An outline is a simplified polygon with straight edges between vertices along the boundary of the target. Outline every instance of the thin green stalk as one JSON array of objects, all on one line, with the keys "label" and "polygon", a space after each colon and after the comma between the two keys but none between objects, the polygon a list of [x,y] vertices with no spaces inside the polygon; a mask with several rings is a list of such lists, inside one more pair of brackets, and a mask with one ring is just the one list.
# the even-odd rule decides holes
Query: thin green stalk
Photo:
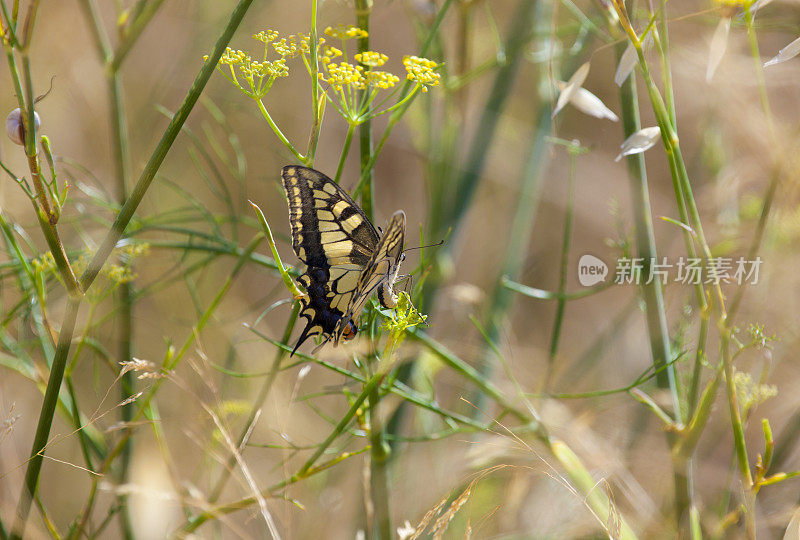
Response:
[{"label": "thin green stalk", "polygon": [[119,239],[132,218],[176,138],[208,81],[215,70],[218,62],[253,0],[240,0],[233,12],[223,32],[217,41],[212,52],[193,82],[184,100],[162,136],[132,191],[116,218],[111,228],[80,279],[81,286],[85,291],[94,280]]},{"label": "thin green stalk", "polygon": [[[672,403],[672,421],[680,425],[683,420],[679,393],[677,387],[674,368],[670,362],[672,356],[660,279],[652,274],[652,262],[657,261],[657,257],[644,156],[636,153],[627,159],[633,205],[635,216],[637,252],[643,263],[642,276],[642,293],[644,298],[652,361],[657,373],[656,383],[659,387],[668,389]],[[691,454],[673,463],[674,504],[676,527],[680,531],[689,510],[693,506]],[[625,138],[641,129],[635,77],[630,76],[620,89],[621,111]],[[685,206],[680,184],[674,183],[679,210],[685,220]],[[661,66],[664,70],[665,92],[669,89],[668,99],[671,94],[668,58]],[[701,284],[698,288],[698,299],[701,303],[701,312],[708,313]],[[693,250],[692,240],[686,232],[685,237],[687,249]],[[673,436],[667,437],[673,447],[679,440]],[[621,45],[617,50],[617,58],[621,58],[624,49]],[[703,346],[698,342],[698,355]],[[699,383],[699,378],[693,380],[693,384]],[[670,100],[670,106],[675,107]]]},{"label": "thin green stalk", "polygon": [[616,284],[612,281],[607,281],[599,285],[589,287],[573,292],[568,293],[566,292],[562,293],[535,288],[520,284],[510,279],[505,275],[501,278],[500,283],[503,287],[528,297],[543,300],[556,300],[563,299],[567,301],[579,299],[594,295],[606,290]]},{"label": "thin green stalk", "polygon": [[356,125],[352,123],[348,124],[348,130],[346,136],[334,179],[334,182],[339,183],[341,176],[349,150],[352,141],[353,135]]},{"label": "thin green stalk", "polygon": [[[359,142],[361,179],[359,183],[362,208],[370,221],[374,221],[373,195],[374,189],[374,163],[372,159],[373,152],[372,131],[371,121],[368,116],[359,126]],[[372,4],[371,0],[354,0],[356,16],[356,25],[369,33],[369,19]],[[358,39],[358,50],[361,54],[369,49],[369,36]],[[367,90],[363,90],[358,93],[360,102]]]},{"label": "thin green stalk", "polygon": [[754,2],[753,0],[746,0],[744,4],[743,12],[746,26],[751,55],[754,63],[754,68],[762,109],[773,141],[777,141],[777,136],[775,130],[774,121],[764,76],[763,65],[760,54],[752,9]]},{"label": "thin green stalk", "polygon": [[696,348],[692,376],[690,383],[688,398],[687,417],[690,418],[694,415],[696,409],[704,362],[706,358],[706,344],[707,340],[710,314],[708,309],[701,310],[700,315],[700,322],[697,341],[695,346]]},{"label": "thin green stalk", "polygon": [[[737,462],[741,477],[744,491],[749,492],[753,486],[752,477],[747,452],[742,419],[738,401],[738,396],[734,380],[734,370],[730,350],[730,332],[722,332],[720,344],[725,376],[727,396],[733,431]],[[754,536],[754,516],[750,515],[748,521],[748,529],[753,528],[753,538]],[[748,514],[752,514],[755,508],[748,508]]]},{"label": "thin green stalk", "polygon": [[370,447],[370,494],[372,503],[375,510],[373,528],[375,539],[389,540],[393,539],[390,503],[391,493],[389,485],[390,445],[385,441],[384,428],[379,409],[380,401],[380,384],[373,388],[368,397],[367,406],[369,411]]},{"label": "thin green stalk", "polygon": [[[577,152],[570,150],[570,162],[568,176],[567,198],[565,206],[565,214],[559,274],[558,291],[561,295],[565,294],[568,271],[569,255],[571,242],[576,175]],[[548,389],[549,382],[557,352],[566,304],[566,300],[562,297],[558,299],[551,337],[547,370],[544,383],[545,393]]]},{"label": "thin green stalk", "polygon": [[722,379],[721,375],[722,363],[714,375],[709,381],[701,397],[695,412],[689,419],[680,439],[673,447],[672,451],[674,457],[685,460],[689,460],[694,452],[712,411],[717,391]]},{"label": "thin green stalk", "polygon": [[[631,192],[635,217],[635,230],[638,256],[643,261],[642,284],[642,291],[645,303],[653,366],[658,370],[672,360],[661,283],[657,277],[652,276],[651,262],[657,259],[657,255],[644,156],[640,153],[628,156],[627,161]],[[630,76],[620,88],[621,116],[625,138],[640,130],[641,126],[635,77]],[[658,387],[669,389],[672,400],[673,417],[676,422],[681,423],[680,403],[675,382],[674,370],[671,365],[657,376]],[[624,47],[620,46],[617,52],[617,58],[621,57]]]},{"label": "thin green stalk", "polygon": [[[27,54],[23,55],[23,77],[20,77],[12,47],[9,43],[4,43],[12,81],[16,92],[20,109],[24,111],[23,120],[26,127],[25,150],[29,168],[36,193],[34,207],[41,229],[51,251],[62,279],[71,295],[79,294],[80,289],[55,226],[54,215],[51,211],[46,192],[42,182],[38,156],[36,152],[35,141],[36,137],[35,130],[31,131],[28,126],[35,128],[33,121],[34,103],[30,67]],[[24,90],[20,79],[24,81]]]},{"label": "thin green stalk", "polygon": [[261,99],[255,99],[259,110],[275,134],[281,142],[295,157],[299,162],[305,165],[308,165],[308,157],[300,154],[286,137],[274,121],[264,105]]},{"label": "thin green stalk", "polygon": [[312,94],[311,98],[312,102],[313,120],[308,147],[306,154],[307,160],[306,165],[313,167],[322,121],[322,108],[325,102],[319,98],[319,87],[320,83],[318,77],[319,63],[318,65],[317,30],[317,22],[318,0],[312,0],[312,7],[310,37],[310,49],[311,61],[310,70],[312,89]]},{"label": "thin green stalk", "polygon": [[21,35],[20,48],[23,53],[27,53],[27,49],[29,48],[37,15],[40,0],[32,0],[28,6],[28,11],[23,26]]},{"label": "thin green stalk", "polygon": [[[111,109],[112,128],[111,133],[112,146],[120,204],[124,204],[127,198],[129,181],[130,159],[128,144],[127,117],[125,113],[119,74],[118,70],[109,64],[108,81],[108,91]],[[129,362],[133,360],[133,308],[134,303],[132,291],[133,283],[125,282],[118,287],[119,308],[118,337],[119,362]],[[132,521],[127,495],[117,497],[121,508],[120,519],[123,538],[134,539]],[[132,452],[132,446],[130,440],[121,453],[119,474],[120,482],[124,485],[128,480],[128,473]],[[121,399],[124,401],[129,399],[135,391],[134,372],[129,370],[122,377],[120,384]],[[126,423],[132,420],[135,407],[134,403],[130,403],[120,408],[121,422]]]},{"label": "thin green stalk", "polygon": [[677,125],[671,67],[670,42],[668,27],[667,6],[667,0],[660,0],[659,12],[658,29],[654,34],[659,47],[666,105],[670,120],[673,127]]},{"label": "thin green stalk", "polygon": [[[91,0],[84,0],[81,4],[90,25],[99,57],[106,67],[107,92],[110,108],[112,153],[120,205],[124,204],[128,193],[130,162],[128,143],[127,119],[125,114],[119,70],[123,58],[147,23],[161,4],[161,0],[149,3],[144,14],[139,14],[133,22],[134,34],[127,37],[120,47],[126,47],[122,55],[114,55],[95,2]],[[133,306],[132,285],[126,281],[119,286],[117,294],[119,301],[118,340],[119,362],[130,362],[133,358],[132,336],[133,332]],[[122,536],[127,539],[134,538],[127,495],[119,495],[118,501],[121,508],[120,519]],[[126,483],[132,451],[130,440],[122,450],[119,474],[119,480],[122,485]],[[121,401],[128,400],[134,391],[134,372],[130,371],[123,374],[120,384]],[[132,402],[120,408],[120,420],[124,423],[131,422],[135,408]]]},{"label": "thin green stalk", "polygon": [[[132,284],[126,282],[119,285],[117,296],[119,300],[119,317],[117,322],[118,332],[118,362],[131,362],[133,358],[133,305]],[[123,494],[118,496],[118,502],[121,508],[120,521],[122,536],[128,540],[132,540],[134,536],[128,495]],[[119,477],[121,485],[128,483],[128,472],[133,451],[132,442],[128,441],[120,454]],[[128,401],[135,391],[134,371],[128,371],[121,376],[120,385],[121,401]],[[131,402],[120,408],[120,421],[126,425],[132,421],[136,404]]]},{"label": "thin green stalk", "polygon": [[23,538],[32,501],[36,491],[42,465],[60,389],[81,300],[73,297],[69,300],[59,336],[59,340],[53,360],[34,439],[26,472],[24,485],[18,502],[16,518],[11,535],[11,540],[19,540]]}]

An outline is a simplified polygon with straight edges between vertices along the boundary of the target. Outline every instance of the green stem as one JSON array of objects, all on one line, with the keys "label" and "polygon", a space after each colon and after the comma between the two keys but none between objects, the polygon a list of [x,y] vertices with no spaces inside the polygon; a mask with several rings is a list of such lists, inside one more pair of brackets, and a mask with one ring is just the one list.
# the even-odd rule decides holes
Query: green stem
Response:
[{"label": "green stem", "polygon": [[[565,214],[559,275],[558,291],[561,296],[565,293],[568,270],[569,255],[571,240],[573,216],[577,154],[575,151],[570,151],[570,162],[568,176],[567,198],[565,206]],[[552,373],[554,363],[557,352],[561,328],[566,305],[566,301],[562,297],[557,300],[557,305],[551,338],[548,363],[544,386],[545,393],[548,389],[548,382]]]},{"label": "green stem", "polygon": [[368,397],[370,440],[370,490],[371,500],[375,511],[373,527],[374,538],[378,539],[389,540],[393,539],[390,505],[389,470],[390,447],[385,440],[383,423],[379,412],[380,396],[380,390],[379,385],[373,388]]},{"label": "green stem", "polygon": [[670,41],[668,28],[667,9],[667,0],[660,0],[660,4],[658,26],[658,31],[654,33],[659,44],[660,55],[665,98],[671,124],[677,126],[671,67],[670,46]]},{"label": "green stem", "polygon": [[[133,33],[128,35],[120,47],[122,54],[114,55],[106,32],[94,0],[84,0],[81,4],[90,26],[99,58],[106,68],[107,93],[110,107],[112,153],[120,205],[124,204],[128,193],[130,162],[128,144],[128,131],[119,72],[122,61],[136,39],[160,5],[163,0],[157,0],[147,4],[144,13],[139,13],[133,23]],[[133,333],[133,304],[132,285],[126,282],[121,284],[117,293],[120,307],[118,325],[118,361],[129,362],[133,359],[132,337]],[[127,495],[120,495],[117,500],[121,508],[120,521],[122,536],[128,540],[134,537]],[[119,482],[123,484],[127,483],[132,450],[130,440],[122,450],[119,474]],[[120,383],[121,401],[128,400],[134,391],[134,373],[130,371],[122,375]],[[120,420],[124,423],[131,422],[135,408],[132,402],[120,408]]]},{"label": "green stem", "polygon": [[[374,163],[373,158],[372,125],[369,116],[359,125],[359,142],[361,179],[359,183],[362,208],[370,221],[374,221],[373,195],[374,189]],[[369,33],[369,20],[372,3],[370,0],[354,0],[356,15],[356,25]],[[358,52],[362,53],[369,50],[369,36],[358,39]],[[368,91],[362,89],[359,93],[359,103]]]},{"label": "green stem", "polygon": [[[55,260],[60,275],[65,284],[70,295],[80,295],[80,289],[55,226],[55,214],[51,211],[46,192],[42,182],[38,156],[36,152],[35,139],[35,125],[33,120],[34,104],[30,67],[27,54],[23,54],[23,77],[20,77],[13,51],[9,43],[4,43],[12,81],[16,92],[19,107],[23,114],[23,121],[26,126],[25,149],[29,168],[36,193],[34,207],[41,229]],[[21,78],[25,84],[23,89]],[[33,131],[27,127],[32,126]]]},{"label": "green stem", "polygon": [[707,340],[710,314],[708,309],[701,309],[700,316],[700,322],[696,346],[692,377],[691,379],[688,398],[687,417],[691,418],[694,414],[696,409],[700,384],[702,376],[703,366],[706,356],[706,344]]},{"label": "green stem", "polygon": [[299,162],[305,165],[309,165],[308,157],[300,154],[286,137],[274,121],[264,105],[261,99],[255,99],[258,106],[259,110],[275,134],[282,143],[295,157]]},{"label": "green stem", "polygon": [[[640,153],[628,156],[627,160],[631,194],[635,216],[635,229],[638,258],[643,259],[642,288],[645,303],[652,360],[655,369],[659,370],[671,360],[671,353],[661,283],[658,278],[652,275],[651,262],[657,259],[657,255],[644,156]],[[641,126],[635,77],[630,76],[620,89],[621,114],[625,138],[640,130]],[[680,402],[676,386],[673,366],[659,372],[656,379],[659,387],[669,389],[672,400],[673,417],[676,422],[681,423]],[[616,57],[621,58],[625,46],[619,46]]]},{"label": "green stem", "polygon": [[340,157],[336,172],[334,179],[334,182],[339,183],[352,140],[356,124],[352,123],[348,124],[348,129],[343,148]]},{"label": "green stem", "polygon": [[310,38],[310,45],[311,61],[310,70],[312,89],[312,100],[313,122],[306,155],[307,159],[306,165],[313,167],[318,141],[321,129],[322,117],[322,106],[324,102],[319,99],[319,85],[318,72],[319,68],[318,61],[317,13],[318,9],[318,0],[312,0],[312,8]]},{"label": "green stem", "polygon": [[74,297],[69,300],[59,336],[59,340],[53,360],[41,410],[26,472],[24,485],[18,503],[16,520],[11,535],[11,540],[21,540],[24,536],[25,529],[32,501],[35,494],[53,419],[70,346],[81,301]]}]

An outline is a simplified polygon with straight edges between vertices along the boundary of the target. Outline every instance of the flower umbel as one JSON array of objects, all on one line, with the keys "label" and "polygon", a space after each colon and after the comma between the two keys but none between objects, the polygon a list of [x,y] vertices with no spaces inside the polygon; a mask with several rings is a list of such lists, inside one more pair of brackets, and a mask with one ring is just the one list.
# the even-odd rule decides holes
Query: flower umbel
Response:
[{"label": "flower umbel", "polygon": [[380,67],[384,65],[388,59],[387,55],[378,52],[370,51],[366,51],[362,53],[358,53],[354,55],[355,60],[364,65],[371,67]]},{"label": "flower umbel", "polygon": [[428,59],[415,56],[404,56],[403,63],[407,73],[407,79],[416,82],[422,86],[422,91],[427,92],[428,87],[438,86],[440,79],[440,74],[434,71],[439,65],[435,62]]},{"label": "flower umbel", "polygon": [[[397,104],[385,109],[380,108],[394,93],[400,77],[388,71],[383,71],[376,69],[385,65],[389,59],[387,55],[377,51],[365,51],[357,53],[353,56],[354,63],[349,61],[346,47],[348,39],[367,37],[368,32],[353,26],[339,26],[334,28],[329,27],[325,30],[326,34],[342,41],[342,49],[327,45],[321,55],[322,69],[318,75],[319,79],[329,85],[332,91],[327,97],[345,119],[352,125],[357,125],[371,118],[391,111],[412,99],[418,90],[427,91],[428,86],[435,86],[439,84],[440,75],[434,71],[438,66],[437,62],[414,56],[407,56],[402,60],[407,72],[407,79],[417,83],[413,90],[404,96]],[[375,101],[381,91],[395,89],[386,95],[375,106]],[[341,57],[340,61],[333,61]]]},{"label": "flower umbel", "polygon": [[264,47],[263,53],[260,60],[255,58],[249,53],[242,50],[226,49],[218,64],[221,73],[244,93],[253,99],[261,99],[270,89],[276,79],[288,76],[289,70],[286,60],[300,56],[304,57],[304,61],[308,66],[307,56],[310,52],[310,38],[308,34],[296,34],[281,38],[277,31],[267,29],[252,35],[252,38],[262,43]]},{"label": "flower umbel", "polygon": [[420,313],[413,304],[409,295],[404,291],[399,294],[396,305],[391,311],[390,318],[383,323],[381,328],[390,334],[390,342],[395,346],[399,345],[403,340],[408,329],[418,325],[426,323],[427,316]]},{"label": "flower umbel", "polygon": [[355,38],[365,38],[369,35],[367,31],[352,25],[338,25],[335,27],[328,26],[324,31],[325,34],[332,37],[340,39],[343,41]]}]

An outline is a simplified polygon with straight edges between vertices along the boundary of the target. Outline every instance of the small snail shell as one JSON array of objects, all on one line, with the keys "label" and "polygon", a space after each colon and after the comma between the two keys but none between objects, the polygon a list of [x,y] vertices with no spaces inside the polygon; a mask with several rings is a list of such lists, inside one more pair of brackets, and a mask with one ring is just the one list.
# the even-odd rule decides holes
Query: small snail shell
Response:
[{"label": "small snail shell", "polygon": [[[16,108],[7,117],[5,125],[7,134],[12,141],[19,145],[25,145],[25,130],[22,117],[22,113],[20,108]],[[39,115],[34,110],[34,120],[35,128],[38,130],[41,124]]]}]

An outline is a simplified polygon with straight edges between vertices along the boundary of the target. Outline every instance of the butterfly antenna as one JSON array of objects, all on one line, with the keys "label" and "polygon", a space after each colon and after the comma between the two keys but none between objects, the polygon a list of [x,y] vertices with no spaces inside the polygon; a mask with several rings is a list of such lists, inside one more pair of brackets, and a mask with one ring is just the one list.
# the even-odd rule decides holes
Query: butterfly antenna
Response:
[{"label": "butterfly antenna", "polygon": [[328,336],[315,347],[311,352],[312,355],[314,355],[326,344],[330,341],[331,337],[332,336]]},{"label": "butterfly antenna", "polygon": [[437,243],[425,245],[409,248],[403,249],[403,253],[414,250],[441,246],[442,245],[444,244],[445,240],[442,240]]}]

